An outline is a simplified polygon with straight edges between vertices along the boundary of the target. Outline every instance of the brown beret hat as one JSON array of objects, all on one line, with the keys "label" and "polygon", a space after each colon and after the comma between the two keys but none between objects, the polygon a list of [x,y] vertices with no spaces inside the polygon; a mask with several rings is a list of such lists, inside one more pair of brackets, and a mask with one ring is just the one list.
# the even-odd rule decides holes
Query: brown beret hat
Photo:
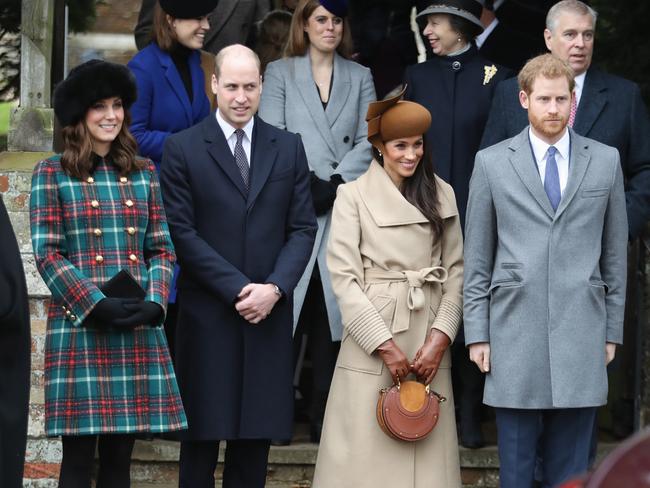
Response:
[{"label": "brown beret hat", "polygon": [[371,144],[381,150],[384,142],[406,137],[411,137],[425,134],[431,125],[431,114],[427,109],[418,103],[401,100],[406,88],[392,98],[370,103],[368,109],[366,119],[368,123],[368,139]]}]

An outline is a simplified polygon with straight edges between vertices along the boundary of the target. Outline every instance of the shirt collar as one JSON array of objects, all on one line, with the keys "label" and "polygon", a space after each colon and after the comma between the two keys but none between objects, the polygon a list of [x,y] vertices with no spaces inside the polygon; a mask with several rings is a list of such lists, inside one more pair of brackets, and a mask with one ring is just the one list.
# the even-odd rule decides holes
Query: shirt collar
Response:
[{"label": "shirt collar", "polygon": [[[537,164],[546,157],[548,149],[550,145],[535,135],[529,126],[529,138]],[[557,150],[560,156],[568,161],[569,160],[570,140],[570,134],[567,126],[562,137],[553,145]]]},{"label": "shirt collar", "polygon": [[577,76],[576,75],[574,79],[575,81],[575,89],[577,90],[581,90],[583,86],[584,88],[584,83],[586,76],[586,71],[581,74]]},{"label": "shirt collar", "polygon": [[[216,113],[216,117],[217,121],[223,132],[227,141],[231,137],[237,128],[234,127],[229,123],[220,115],[220,112],[217,108]],[[254,124],[254,117],[251,117],[247,124],[242,128],[248,140],[252,142],[252,136]]]}]

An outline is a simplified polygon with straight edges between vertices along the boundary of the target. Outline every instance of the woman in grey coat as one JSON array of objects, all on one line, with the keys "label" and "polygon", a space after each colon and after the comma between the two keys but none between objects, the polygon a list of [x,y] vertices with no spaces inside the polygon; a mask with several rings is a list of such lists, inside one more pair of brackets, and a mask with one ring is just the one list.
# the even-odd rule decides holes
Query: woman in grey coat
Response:
[{"label": "woman in grey coat", "polygon": [[342,333],[341,317],[332,289],[325,261],[326,248],[332,208],[338,185],[355,179],[367,170],[371,157],[370,144],[366,141],[367,127],[365,119],[368,104],[376,99],[370,71],[347,58],[351,50],[351,36],[346,17],[347,0],[301,0],[294,13],[285,58],[271,63],[266,68],[259,112],[261,118],[272,125],[300,134],[306,150],[312,178],[311,190],[319,227],[310,262],[294,293],[294,326],[299,328],[295,340],[299,345],[303,334],[309,334],[311,356],[313,367],[313,389],[310,416],[312,441],[318,441],[328,392]]}]

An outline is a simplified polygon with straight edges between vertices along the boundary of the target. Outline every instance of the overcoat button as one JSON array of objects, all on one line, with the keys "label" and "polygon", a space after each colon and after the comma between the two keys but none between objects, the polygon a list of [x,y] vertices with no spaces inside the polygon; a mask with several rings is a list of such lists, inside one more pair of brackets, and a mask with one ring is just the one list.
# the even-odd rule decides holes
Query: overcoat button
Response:
[{"label": "overcoat button", "polygon": [[93,231],[94,235],[98,237],[100,237],[102,234],[102,230],[98,228],[95,228]]},{"label": "overcoat button", "polygon": [[91,206],[94,208],[98,208],[99,206],[99,202],[96,200],[92,200],[91,202]]},{"label": "overcoat button", "polygon": [[133,201],[129,199],[130,200],[126,200],[125,205],[128,207],[132,207],[134,205]]},{"label": "overcoat button", "polygon": [[345,143],[348,143],[350,139],[349,136],[345,136],[343,139],[344,144]]},{"label": "overcoat button", "polygon": [[137,230],[133,227],[128,227],[126,230],[129,235],[134,235],[136,231]]},{"label": "overcoat button", "polygon": [[88,177],[87,179],[87,183],[91,184],[95,182],[93,181],[95,181],[93,177]]},{"label": "overcoat button", "polygon": [[127,183],[128,180],[127,177],[123,176],[119,178],[119,182],[123,184]]},{"label": "overcoat button", "polygon": [[98,263],[102,263],[104,260],[103,256],[101,255],[96,255],[95,260]]},{"label": "overcoat button", "polygon": [[455,71],[457,71],[461,69],[461,63],[458,61],[454,61],[452,64],[452,69]]},{"label": "overcoat button", "polygon": [[129,258],[132,262],[136,262],[137,260],[137,256],[135,254],[131,254],[130,253]]},{"label": "overcoat button", "polygon": [[69,317],[71,321],[75,321],[77,317],[74,315],[72,315]]},{"label": "overcoat button", "polygon": [[70,310],[66,310],[66,316],[68,316],[68,317],[72,315],[72,312]]},{"label": "overcoat button", "polygon": [[331,166],[334,170],[335,169],[338,167],[338,163],[336,162],[335,162],[331,164]]}]

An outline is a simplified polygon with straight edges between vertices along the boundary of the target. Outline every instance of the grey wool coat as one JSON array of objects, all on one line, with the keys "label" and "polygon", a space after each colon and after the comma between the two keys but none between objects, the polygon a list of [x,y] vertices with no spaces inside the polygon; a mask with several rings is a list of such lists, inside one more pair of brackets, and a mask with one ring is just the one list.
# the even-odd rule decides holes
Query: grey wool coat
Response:
[{"label": "grey wool coat", "polygon": [[486,376],[484,402],[495,407],[534,409],[592,407],[607,403],[605,343],[622,343],[626,275],[627,225],[622,173],[617,150],[570,131],[571,145],[567,185],[557,210],[553,211],[544,189],[530,145],[527,126],[519,135],[478,152],[471,181],[466,226],[464,304],[464,323],[466,344],[489,342],[491,350],[491,370]]},{"label": "grey wool coat", "polygon": [[[259,111],[260,117],[271,125],[299,134],[303,141],[310,169],[321,179],[328,181],[333,174],[339,174],[345,182],[354,180],[366,171],[372,158],[370,145],[367,139],[367,124],[365,120],[368,104],[376,99],[372,77],[368,69],[335,53],[332,84],[329,101],[324,111],[316,85],[313,79],[309,54],[298,57],[285,58],[271,63],[266,68]],[[318,217],[318,231],[310,260],[304,273],[294,292],[294,329],[300,314],[314,265],[318,259],[332,340],[341,340],[342,332],[341,317],[331,285],[326,263],[326,247],[330,228],[331,212]]]}]

